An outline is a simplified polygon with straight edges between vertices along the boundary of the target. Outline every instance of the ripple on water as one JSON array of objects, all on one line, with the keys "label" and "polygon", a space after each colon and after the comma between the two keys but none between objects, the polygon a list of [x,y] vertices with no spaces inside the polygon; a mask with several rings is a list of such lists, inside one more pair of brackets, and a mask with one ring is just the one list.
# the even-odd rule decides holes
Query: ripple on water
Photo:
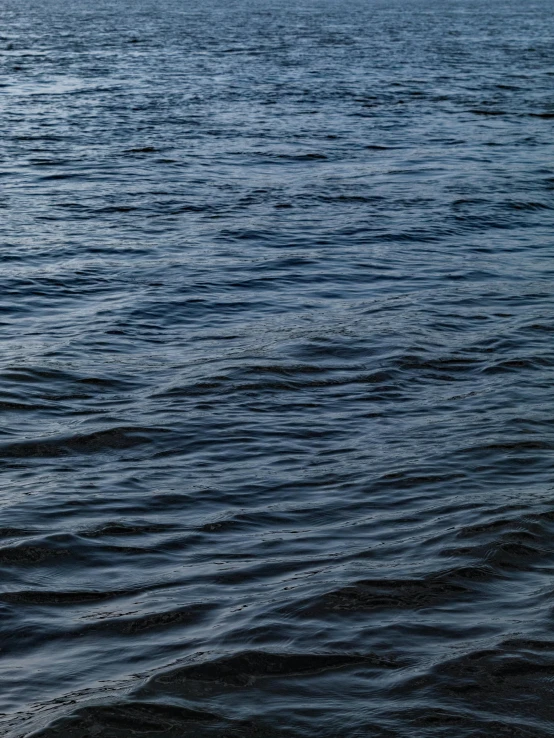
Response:
[{"label": "ripple on water", "polygon": [[166,736],[204,738],[497,737],[545,738],[552,734],[553,401],[552,134],[553,15],[545,3],[483,2],[338,4],[311,0],[271,7],[266,1],[164,3],[163,12],[149,0],[65,4],[2,0],[2,195],[0,417],[0,570],[0,732],[7,737]]}]

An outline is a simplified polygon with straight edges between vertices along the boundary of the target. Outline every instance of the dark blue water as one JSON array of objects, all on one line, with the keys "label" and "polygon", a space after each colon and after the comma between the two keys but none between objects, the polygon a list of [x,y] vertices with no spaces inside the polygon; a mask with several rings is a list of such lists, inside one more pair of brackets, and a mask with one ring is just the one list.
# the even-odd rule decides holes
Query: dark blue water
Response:
[{"label": "dark blue water", "polygon": [[554,734],[554,14],[548,1],[292,0],[143,0],[0,0],[0,337],[0,584],[0,732],[8,738],[105,738],[159,736],[202,738],[546,737]]}]

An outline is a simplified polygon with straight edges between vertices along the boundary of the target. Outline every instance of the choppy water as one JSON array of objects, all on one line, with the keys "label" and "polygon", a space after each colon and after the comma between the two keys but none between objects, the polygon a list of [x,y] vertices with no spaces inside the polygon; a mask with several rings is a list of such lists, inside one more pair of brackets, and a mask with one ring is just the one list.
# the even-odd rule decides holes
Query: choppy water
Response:
[{"label": "choppy water", "polygon": [[554,730],[554,327],[553,260],[554,148],[554,19],[550,3],[299,0],[104,1],[0,0],[1,265],[0,710],[2,735],[72,738],[134,736],[266,738],[551,736]]}]

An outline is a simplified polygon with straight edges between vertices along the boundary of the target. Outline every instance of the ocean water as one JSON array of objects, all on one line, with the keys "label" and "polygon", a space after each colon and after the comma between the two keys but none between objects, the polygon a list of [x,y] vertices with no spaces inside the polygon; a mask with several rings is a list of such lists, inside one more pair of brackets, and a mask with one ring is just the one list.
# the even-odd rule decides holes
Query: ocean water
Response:
[{"label": "ocean water", "polygon": [[546,0],[352,0],[161,0],[0,0],[0,466],[0,733],[7,738],[171,737],[176,738],[546,738],[554,733],[554,13]]}]

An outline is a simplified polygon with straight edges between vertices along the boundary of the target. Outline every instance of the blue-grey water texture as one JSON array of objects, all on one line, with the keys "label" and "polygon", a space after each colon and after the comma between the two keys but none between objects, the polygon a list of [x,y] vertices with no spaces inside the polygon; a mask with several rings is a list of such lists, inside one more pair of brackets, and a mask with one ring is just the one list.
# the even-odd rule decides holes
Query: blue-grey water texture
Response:
[{"label": "blue-grey water texture", "polygon": [[515,738],[547,738],[554,733],[554,14],[547,0],[281,0],[0,0],[0,414],[0,734],[8,738]]}]

